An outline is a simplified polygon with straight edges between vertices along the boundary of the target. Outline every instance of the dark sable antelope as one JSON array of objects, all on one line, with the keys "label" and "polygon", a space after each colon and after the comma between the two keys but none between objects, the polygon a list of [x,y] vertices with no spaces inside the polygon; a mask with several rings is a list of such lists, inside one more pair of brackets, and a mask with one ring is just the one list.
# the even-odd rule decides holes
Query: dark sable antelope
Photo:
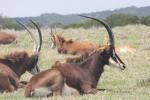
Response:
[{"label": "dark sable antelope", "polygon": [[99,80],[104,70],[104,66],[107,65],[109,65],[109,60],[110,58],[113,59],[117,67],[123,70],[124,68],[125,70],[125,65],[123,62],[116,53],[115,51],[114,38],[113,33],[110,27],[104,22],[95,18],[90,17],[82,16],[83,17],[89,18],[97,21],[103,25],[106,29],[108,33],[109,39],[108,44],[109,42],[109,44],[102,47],[95,49],[91,54],[90,52],[86,58],[87,59],[79,60],[79,61],[74,63],[72,62],[64,62],[66,63],[56,62],[52,67],[52,69],[49,69],[41,72],[32,77],[26,86],[25,91],[25,96],[34,96],[39,88],[46,87],[51,91],[53,96],[57,95],[61,95],[64,88],[64,84],[79,91],[80,94],[95,94],[97,91],[96,87]]},{"label": "dark sable antelope", "polygon": [[16,38],[17,37],[11,34],[9,34],[5,32],[0,32],[0,44],[5,44],[16,43],[17,42]]},{"label": "dark sable antelope", "polygon": [[26,73],[24,72],[28,71],[32,74],[37,74],[39,71],[39,69],[37,65],[38,60],[39,56],[39,53],[41,49],[42,39],[41,32],[37,25],[32,21],[30,21],[34,24],[38,31],[38,39],[37,39],[32,35],[34,34],[30,32],[26,27],[27,26],[25,26],[19,22],[17,23],[20,23],[30,34],[30,35],[34,41],[34,49],[32,54],[27,52],[28,51],[16,52],[6,55],[0,57],[0,81],[1,79],[0,85],[0,89],[1,91],[5,91],[10,92],[18,88],[19,80],[19,79],[23,73]]},{"label": "dark sable antelope", "polygon": [[63,35],[56,34],[56,30],[54,34],[51,27],[51,34],[50,32],[52,43],[51,47],[55,47],[53,46],[57,47],[58,52],[61,53],[67,54],[71,54],[75,55],[80,54],[80,55],[88,53],[93,50],[95,49],[93,48],[97,47],[92,44],[87,42],[76,41],[78,40],[74,41],[72,39],[68,40],[66,40],[61,36]]}]

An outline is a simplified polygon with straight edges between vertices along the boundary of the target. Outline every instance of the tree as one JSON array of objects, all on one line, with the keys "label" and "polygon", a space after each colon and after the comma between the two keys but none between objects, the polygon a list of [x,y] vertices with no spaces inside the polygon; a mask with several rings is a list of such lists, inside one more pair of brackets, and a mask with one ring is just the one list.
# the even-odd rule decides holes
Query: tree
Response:
[{"label": "tree", "polygon": [[15,21],[10,18],[6,17],[4,17],[0,16],[0,27],[4,29],[7,29],[5,28],[10,29],[16,29],[14,30],[22,29]]},{"label": "tree", "polygon": [[106,23],[107,21],[110,26],[111,24],[111,27],[120,26],[124,26],[130,24],[138,24],[139,22],[139,18],[137,16],[129,14],[114,14],[110,15],[110,16],[106,18]]},{"label": "tree", "polygon": [[142,17],[141,20],[141,24],[147,25],[150,26],[150,16],[146,16],[148,17]]},{"label": "tree", "polygon": [[63,28],[80,28],[78,27],[88,28],[94,26],[100,26],[100,24],[93,20],[85,20],[83,21],[79,22],[81,23],[67,25]]}]

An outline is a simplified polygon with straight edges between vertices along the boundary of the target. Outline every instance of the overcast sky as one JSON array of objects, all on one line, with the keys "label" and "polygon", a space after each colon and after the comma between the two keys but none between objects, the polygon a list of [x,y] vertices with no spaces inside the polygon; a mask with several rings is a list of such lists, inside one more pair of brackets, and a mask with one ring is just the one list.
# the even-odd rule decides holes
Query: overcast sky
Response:
[{"label": "overcast sky", "polygon": [[108,10],[112,10],[118,8],[126,7],[131,6],[143,7],[144,6],[150,6],[150,0],[0,0],[0,14],[11,17],[19,17],[34,16],[38,16],[43,13],[51,13],[68,14],[81,13],[85,13],[99,11]]}]

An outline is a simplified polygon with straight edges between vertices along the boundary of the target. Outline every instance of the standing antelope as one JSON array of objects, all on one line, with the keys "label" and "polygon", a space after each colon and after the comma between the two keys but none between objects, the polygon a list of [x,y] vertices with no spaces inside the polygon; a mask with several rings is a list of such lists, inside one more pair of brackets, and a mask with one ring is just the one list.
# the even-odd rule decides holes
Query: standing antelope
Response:
[{"label": "standing antelope", "polygon": [[32,21],[30,21],[34,24],[38,31],[38,39],[35,38],[33,34],[33,33],[30,32],[26,27],[26,26],[19,22],[18,23],[20,24],[27,30],[34,41],[34,46],[33,53],[31,54],[26,51],[22,51],[20,53],[19,51],[6,55],[0,57],[0,81],[1,79],[0,85],[0,89],[1,91],[5,91],[9,92],[13,91],[18,88],[19,81],[18,81],[22,74],[26,72],[24,71],[28,71],[32,74],[37,74],[39,71],[39,69],[37,65],[38,60],[39,56],[39,53],[41,49],[42,41],[42,37],[41,32],[38,26]]},{"label": "standing antelope", "polygon": [[4,44],[17,43],[16,36],[15,36],[11,34],[9,34],[5,32],[0,32],[0,44]]},{"label": "standing antelope", "polygon": [[103,25],[106,29],[108,33],[109,37],[109,44],[99,48],[95,49],[94,52],[88,54],[88,55],[85,59],[75,63],[71,62],[67,62],[63,63],[57,62],[52,66],[52,69],[49,69],[41,72],[32,77],[26,86],[24,95],[28,97],[33,96],[39,88],[44,87],[45,87],[50,91],[51,91],[53,96],[60,95],[61,95],[63,90],[64,84],[79,91],[80,94],[87,94],[92,93],[90,94],[95,94],[97,91],[96,87],[99,80],[104,70],[104,66],[107,65],[109,65],[109,60],[110,58],[114,60],[116,64],[117,67],[123,70],[124,68],[125,70],[125,65],[123,62],[116,53],[115,51],[114,38],[113,33],[110,27],[104,22],[95,18],[85,16],[81,16],[84,17],[89,18],[97,21]]}]

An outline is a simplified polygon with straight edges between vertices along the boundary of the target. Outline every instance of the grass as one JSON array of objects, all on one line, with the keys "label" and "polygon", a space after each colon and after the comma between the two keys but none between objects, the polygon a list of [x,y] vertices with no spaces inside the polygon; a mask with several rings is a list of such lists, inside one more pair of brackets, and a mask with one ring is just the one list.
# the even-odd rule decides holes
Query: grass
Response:
[{"label": "grass", "polygon": [[[150,56],[149,58],[150,52],[150,27],[148,27],[141,25],[133,25],[135,26],[127,25],[129,26],[121,27],[117,27],[113,29],[114,35],[115,33],[115,38],[116,46],[123,45],[129,45],[138,50],[134,53],[122,54],[120,53],[119,55],[126,64],[127,68],[123,71],[121,71],[115,68],[109,67],[111,66],[106,66],[101,78],[97,87],[97,88],[101,90],[95,95],[72,96],[63,96],[44,98],[25,98],[23,95],[24,90],[20,89],[12,93],[8,93],[0,94],[0,100],[55,100],[71,100],[69,99],[76,100],[101,100],[99,99],[106,100],[148,100],[150,99],[149,94],[150,96]],[[58,29],[58,32],[62,33],[63,31],[63,36],[68,39],[72,38],[74,39],[78,39],[82,41],[86,41],[91,42],[98,45],[99,43],[103,44],[107,42],[107,34],[104,28],[96,28],[84,29],[80,28],[78,29],[65,29],[67,30]],[[55,63],[55,61],[65,59],[66,57],[70,57],[72,55],[68,55],[58,54],[56,50],[57,49],[51,49],[49,43],[50,45],[49,36],[49,29],[42,29],[43,37],[43,43],[39,62],[38,63],[42,71],[51,67],[51,65]],[[29,50],[31,53],[33,44],[26,31],[25,31],[3,30],[9,32],[14,32],[12,33],[17,34],[19,43],[17,45],[11,44],[13,45],[2,45],[0,46],[0,50],[1,54],[5,54],[16,51]],[[21,80],[29,80],[31,76],[27,71],[21,78]],[[31,31],[35,32],[37,31],[33,30]]]}]

